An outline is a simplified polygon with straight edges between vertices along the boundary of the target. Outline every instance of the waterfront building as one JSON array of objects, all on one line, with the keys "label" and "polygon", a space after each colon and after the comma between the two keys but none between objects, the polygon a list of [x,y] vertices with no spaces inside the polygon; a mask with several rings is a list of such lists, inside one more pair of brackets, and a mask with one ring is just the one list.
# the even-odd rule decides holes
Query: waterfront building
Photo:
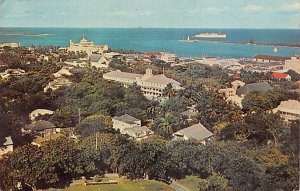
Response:
[{"label": "waterfront building", "polygon": [[298,56],[291,57],[290,59],[285,60],[285,62],[284,69],[289,70],[293,70],[299,74],[300,74],[300,55],[296,55]]},{"label": "waterfront building", "polygon": [[88,41],[83,37],[80,41],[79,43],[76,43],[71,40],[70,41],[68,49],[68,51],[73,52],[71,51],[77,52],[81,52],[81,51],[85,52],[89,55],[93,53],[94,52],[102,54],[107,51],[109,50],[109,49],[108,45],[95,45],[93,41]]},{"label": "waterfront building", "polygon": [[271,55],[255,55],[253,58],[253,62],[264,63],[276,62],[280,63],[284,63],[286,59],[287,60],[291,58],[287,57],[273,56]]},{"label": "waterfront building", "polygon": [[125,87],[127,87],[132,84],[135,83],[139,86],[140,86],[142,91],[147,98],[162,98],[163,96],[163,90],[168,86],[166,85],[171,84],[173,89],[175,92],[181,89],[182,89],[181,84],[175,80],[172,79],[167,77],[163,74],[156,75],[152,74],[152,69],[148,68],[147,70],[146,68],[146,72],[144,75],[140,74],[128,73],[127,72],[115,71],[109,72],[103,75],[103,78],[109,80],[115,81],[120,83]]},{"label": "waterfront building", "polygon": [[176,61],[176,55],[174,54],[169,53],[165,52],[161,52],[160,60],[161,60],[167,63],[175,63]]},{"label": "waterfront building", "polygon": [[273,110],[274,113],[276,113],[278,112],[281,116],[282,117],[287,121],[298,120],[300,120],[300,102],[296,100],[289,100],[287,101],[282,101],[278,107],[274,109]]},{"label": "waterfront building", "polygon": [[17,48],[20,47],[20,43],[12,42],[7,42],[5,43],[0,43],[0,48],[7,47],[13,48]]}]

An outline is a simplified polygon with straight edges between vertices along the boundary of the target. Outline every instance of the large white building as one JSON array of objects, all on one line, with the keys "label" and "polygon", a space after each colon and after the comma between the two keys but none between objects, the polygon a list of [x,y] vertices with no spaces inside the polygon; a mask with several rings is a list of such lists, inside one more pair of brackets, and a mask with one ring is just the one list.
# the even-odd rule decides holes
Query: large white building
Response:
[{"label": "large white building", "polygon": [[285,60],[285,64],[284,69],[289,70],[293,70],[298,73],[300,74],[300,55],[293,57],[290,58],[292,59]]},{"label": "large white building", "polygon": [[142,91],[146,97],[151,98],[162,98],[163,96],[163,90],[168,86],[166,85],[171,84],[175,92],[181,89],[182,89],[181,84],[175,80],[172,79],[167,77],[163,74],[155,75],[152,74],[152,69],[148,68],[147,70],[146,68],[146,72],[144,75],[140,74],[128,73],[119,71],[115,71],[109,72],[103,75],[103,78],[109,80],[115,81],[120,83],[125,87],[127,87],[132,84],[135,83],[139,86],[140,86]]},{"label": "large white building", "polygon": [[80,41],[79,43],[76,43],[71,40],[70,41],[69,48],[68,46],[68,51],[80,52],[81,51],[85,52],[90,55],[91,54],[94,52],[102,54],[106,51],[110,50],[109,49],[108,45],[95,45],[93,41],[88,41],[83,37]]}]

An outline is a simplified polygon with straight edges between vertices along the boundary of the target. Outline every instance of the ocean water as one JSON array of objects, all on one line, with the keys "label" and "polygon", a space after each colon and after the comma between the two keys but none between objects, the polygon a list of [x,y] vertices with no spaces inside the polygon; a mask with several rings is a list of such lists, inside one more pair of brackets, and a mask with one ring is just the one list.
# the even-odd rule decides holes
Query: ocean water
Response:
[{"label": "ocean water", "polygon": [[[223,58],[233,57],[234,58],[241,58],[252,57],[257,54],[264,54],[282,56],[292,56],[296,54],[300,54],[300,48],[284,47],[277,47],[278,53],[273,52],[273,46],[245,44],[238,44],[239,43],[245,43],[252,41],[262,43],[275,43],[300,44],[300,29],[221,29],[220,32],[227,34],[227,38],[218,40],[219,42],[214,41],[208,42],[184,42],[178,41],[196,34],[206,32],[219,32],[219,30],[213,29],[189,29],[133,28],[56,28],[0,28],[0,42],[20,42],[22,46],[41,45],[51,45],[67,47],[70,39],[77,42],[81,39],[83,35],[89,40],[95,42],[95,44],[107,44],[113,49],[120,49],[140,51],[142,52],[149,51],[165,51],[177,54],[182,57],[197,57],[206,55],[211,56],[215,56]],[[45,36],[33,35],[31,34],[51,34]],[[223,42],[233,42],[237,44],[228,44]]]}]

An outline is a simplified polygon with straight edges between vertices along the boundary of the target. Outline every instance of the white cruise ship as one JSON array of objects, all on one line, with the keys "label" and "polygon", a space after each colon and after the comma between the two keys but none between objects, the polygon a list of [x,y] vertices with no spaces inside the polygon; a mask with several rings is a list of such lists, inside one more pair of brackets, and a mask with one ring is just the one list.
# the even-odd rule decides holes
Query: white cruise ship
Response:
[{"label": "white cruise ship", "polygon": [[201,38],[226,38],[226,34],[221,34],[220,32],[218,33],[202,33],[194,35],[194,37]]}]

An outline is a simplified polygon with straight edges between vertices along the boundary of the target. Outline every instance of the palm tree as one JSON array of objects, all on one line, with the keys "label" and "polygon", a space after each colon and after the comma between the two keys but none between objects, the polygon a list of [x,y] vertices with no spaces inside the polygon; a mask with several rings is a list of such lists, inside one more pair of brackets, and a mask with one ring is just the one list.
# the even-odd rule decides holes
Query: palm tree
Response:
[{"label": "palm tree", "polygon": [[163,96],[168,96],[166,97],[170,98],[175,96],[175,93],[173,87],[171,83],[167,84],[168,85],[164,88],[163,92]]}]

